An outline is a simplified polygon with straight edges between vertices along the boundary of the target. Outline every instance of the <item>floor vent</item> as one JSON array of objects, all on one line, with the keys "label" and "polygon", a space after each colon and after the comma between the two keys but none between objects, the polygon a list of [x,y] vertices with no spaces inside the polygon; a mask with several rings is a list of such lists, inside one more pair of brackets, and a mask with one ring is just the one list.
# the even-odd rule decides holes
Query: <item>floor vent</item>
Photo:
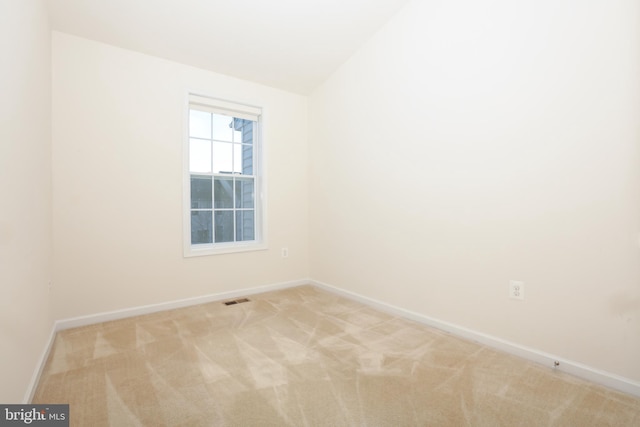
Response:
[{"label": "floor vent", "polygon": [[249,302],[250,300],[246,298],[242,298],[240,299],[223,302],[225,303],[222,303],[228,306],[242,303]]}]

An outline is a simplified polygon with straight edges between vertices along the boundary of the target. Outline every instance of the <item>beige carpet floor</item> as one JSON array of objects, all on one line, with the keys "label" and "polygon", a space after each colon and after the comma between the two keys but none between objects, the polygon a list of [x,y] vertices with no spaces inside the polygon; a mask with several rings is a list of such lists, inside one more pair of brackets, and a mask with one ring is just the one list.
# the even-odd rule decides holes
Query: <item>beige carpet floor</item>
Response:
[{"label": "beige carpet floor", "polygon": [[495,426],[640,426],[640,399],[619,393],[401,318],[396,317],[310,286],[250,296],[250,302],[227,306],[219,302],[72,329],[59,332],[32,403],[70,403],[71,426]]}]

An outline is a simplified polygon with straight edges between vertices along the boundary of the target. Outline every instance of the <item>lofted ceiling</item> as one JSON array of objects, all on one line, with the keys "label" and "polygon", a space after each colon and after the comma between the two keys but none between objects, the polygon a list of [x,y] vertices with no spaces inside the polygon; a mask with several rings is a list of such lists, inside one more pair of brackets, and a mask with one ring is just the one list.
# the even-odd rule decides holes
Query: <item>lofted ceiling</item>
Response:
[{"label": "lofted ceiling", "polygon": [[409,0],[47,0],[51,21],[52,29],[120,47],[202,68],[301,94],[308,94],[334,71],[395,14]]}]

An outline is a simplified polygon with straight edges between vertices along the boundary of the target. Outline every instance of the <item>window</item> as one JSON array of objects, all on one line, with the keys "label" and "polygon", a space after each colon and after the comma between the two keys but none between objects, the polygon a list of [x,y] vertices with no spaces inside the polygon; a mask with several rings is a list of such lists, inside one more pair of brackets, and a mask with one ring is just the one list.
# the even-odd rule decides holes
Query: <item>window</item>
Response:
[{"label": "window", "polygon": [[260,129],[261,109],[197,95],[189,95],[188,122],[185,155],[185,256],[202,255],[260,249],[264,248],[263,243],[262,211]]}]

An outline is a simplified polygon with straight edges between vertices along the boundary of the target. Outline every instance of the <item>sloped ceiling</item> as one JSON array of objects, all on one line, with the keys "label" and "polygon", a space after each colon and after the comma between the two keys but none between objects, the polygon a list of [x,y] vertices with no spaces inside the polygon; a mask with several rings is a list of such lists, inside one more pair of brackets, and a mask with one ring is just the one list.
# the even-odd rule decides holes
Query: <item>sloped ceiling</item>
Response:
[{"label": "sloped ceiling", "polygon": [[405,4],[406,0],[126,0],[48,0],[52,29],[244,79],[301,94],[308,94],[346,60]]}]

